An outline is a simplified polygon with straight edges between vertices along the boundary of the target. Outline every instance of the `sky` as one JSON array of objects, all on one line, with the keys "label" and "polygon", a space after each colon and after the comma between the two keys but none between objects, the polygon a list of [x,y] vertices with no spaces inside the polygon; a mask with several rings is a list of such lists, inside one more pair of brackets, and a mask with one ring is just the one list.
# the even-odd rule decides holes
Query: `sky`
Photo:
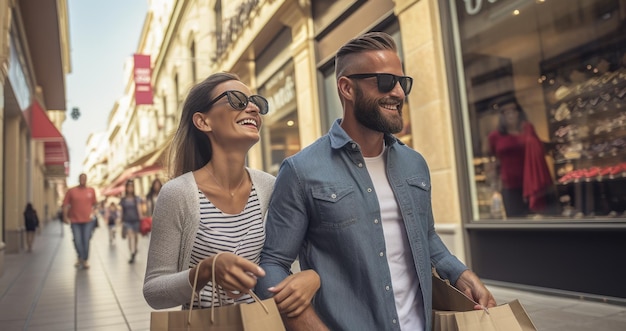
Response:
[{"label": "sky", "polygon": [[[66,78],[66,101],[67,117],[61,129],[68,146],[70,157],[70,172],[66,182],[69,187],[77,185],[79,174],[85,170],[81,167],[85,158],[87,137],[93,132],[106,131],[108,116],[116,101],[123,96],[125,83],[123,75],[125,62],[131,59],[137,48],[143,24],[148,8],[148,0],[67,0],[69,28],[71,71]],[[77,121],[70,116],[73,107],[79,107],[81,115]]]}]

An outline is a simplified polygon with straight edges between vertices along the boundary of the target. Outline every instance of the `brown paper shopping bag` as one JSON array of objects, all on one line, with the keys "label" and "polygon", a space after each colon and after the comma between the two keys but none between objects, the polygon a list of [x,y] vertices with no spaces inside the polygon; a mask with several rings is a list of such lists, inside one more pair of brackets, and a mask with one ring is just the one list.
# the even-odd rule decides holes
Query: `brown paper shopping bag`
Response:
[{"label": "brown paper shopping bag", "polygon": [[[228,331],[286,331],[278,309],[273,299],[260,300],[251,290],[250,295],[254,298],[255,302],[247,304],[238,304],[200,309],[193,309],[193,301],[197,294],[193,291],[189,310],[173,311],[152,312],[150,328],[151,331]],[[212,272],[215,280],[215,261],[219,255],[218,253],[214,258]],[[199,267],[196,271],[193,288],[196,288]],[[212,296],[216,295],[217,285],[214,285]]]},{"label": "brown paper shopping bag", "polygon": [[433,296],[432,300],[433,308],[433,331],[537,331],[530,318],[519,301],[517,300],[484,310],[474,310],[473,308],[477,303],[453,286],[447,281],[441,279],[433,269]]}]

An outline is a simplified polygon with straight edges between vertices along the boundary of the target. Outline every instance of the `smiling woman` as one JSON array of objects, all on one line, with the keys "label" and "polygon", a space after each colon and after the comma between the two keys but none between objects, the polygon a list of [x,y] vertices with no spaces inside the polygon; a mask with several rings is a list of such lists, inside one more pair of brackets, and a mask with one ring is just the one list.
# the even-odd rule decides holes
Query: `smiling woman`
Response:
[{"label": "smiling woman", "polygon": [[[214,304],[211,295],[214,286],[219,288],[224,303],[251,302],[253,298],[247,293],[255,286],[257,277],[262,277],[265,273],[258,265],[265,237],[264,217],[273,188],[274,177],[264,172],[246,167],[246,154],[259,141],[263,118],[269,109],[268,101],[260,95],[251,95],[250,90],[235,74],[217,72],[192,88],[184,104],[179,126],[173,139],[170,159],[173,178],[162,187],[153,214],[152,232],[143,295],[153,308],[168,308],[181,305],[190,309],[188,300],[193,291],[199,291],[201,300],[193,306],[209,307]],[[298,314],[308,306],[319,285],[319,277],[313,270],[297,273],[290,281],[290,290],[276,290],[277,298],[284,298],[286,304],[277,299],[279,309],[286,314]],[[199,277],[196,288],[190,288],[197,269]],[[215,268],[215,279],[210,280],[211,268]],[[220,253],[220,261],[213,260]],[[301,287],[302,291],[290,292]],[[279,289],[284,285],[280,284],[275,288]]]}]

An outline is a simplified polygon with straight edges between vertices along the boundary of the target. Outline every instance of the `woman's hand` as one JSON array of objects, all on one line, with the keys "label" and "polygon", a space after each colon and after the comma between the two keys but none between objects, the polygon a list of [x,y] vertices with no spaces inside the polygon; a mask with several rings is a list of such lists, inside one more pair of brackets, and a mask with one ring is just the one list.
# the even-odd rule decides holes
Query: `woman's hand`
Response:
[{"label": "woman's hand", "polygon": [[301,313],[309,306],[312,299],[320,286],[320,276],[313,270],[306,270],[289,276],[277,285],[268,289],[271,292],[275,294],[274,299],[281,314],[291,317],[296,317]]},{"label": "woman's hand", "polygon": [[231,253],[221,253],[216,261],[213,256],[208,258],[210,263],[203,263],[202,267],[207,269],[210,276],[212,263],[216,263],[215,268],[215,283],[221,286],[231,298],[237,298],[246,293],[251,289],[255,287],[257,281],[257,277],[261,277],[265,276],[264,270],[254,263],[244,258]]}]

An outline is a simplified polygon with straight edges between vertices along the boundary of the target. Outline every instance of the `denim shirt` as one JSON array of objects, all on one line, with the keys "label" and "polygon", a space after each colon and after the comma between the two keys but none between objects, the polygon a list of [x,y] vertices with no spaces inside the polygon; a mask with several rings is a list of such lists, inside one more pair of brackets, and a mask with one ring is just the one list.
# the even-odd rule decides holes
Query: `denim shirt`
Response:
[{"label": "denim shirt", "polygon": [[[316,312],[331,330],[400,330],[385,247],[379,203],[360,148],[340,126],[338,119],[327,134],[295,155],[284,160],[279,171],[268,211],[266,226],[266,240],[260,263],[267,275],[259,279],[256,290],[264,299],[272,295],[266,290],[288,276],[291,264],[298,256],[302,270],[314,269],[321,277],[321,286],[313,301]],[[426,331],[430,330],[432,321],[431,310],[431,265],[435,267],[440,275],[454,283],[467,267],[450,253],[434,230],[431,202],[431,182],[428,168],[424,158],[391,135],[385,135],[387,147],[386,172],[404,222],[413,260],[423,300]]]}]

